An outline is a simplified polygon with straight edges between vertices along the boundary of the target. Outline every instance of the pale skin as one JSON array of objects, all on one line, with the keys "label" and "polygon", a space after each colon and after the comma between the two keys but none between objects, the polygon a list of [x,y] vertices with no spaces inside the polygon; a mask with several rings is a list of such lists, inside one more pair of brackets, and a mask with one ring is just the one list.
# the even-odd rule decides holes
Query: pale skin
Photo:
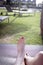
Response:
[{"label": "pale skin", "polygon": [[25,52],[24,47],[25,49],[25,44],[24,37],[21,37],[18,42],[17,47],[18,53],[15,65],[43,65],[43,51],[41,51],[34,56],[36,57],[32,57],[27,54],[23,53]]},{"label": "pale skin", "polygon": [[25,65],[43,65],[43,51],[40,51],[42,52],[37,53],[35,57],[31,57],[27,55],[25,57]]}]

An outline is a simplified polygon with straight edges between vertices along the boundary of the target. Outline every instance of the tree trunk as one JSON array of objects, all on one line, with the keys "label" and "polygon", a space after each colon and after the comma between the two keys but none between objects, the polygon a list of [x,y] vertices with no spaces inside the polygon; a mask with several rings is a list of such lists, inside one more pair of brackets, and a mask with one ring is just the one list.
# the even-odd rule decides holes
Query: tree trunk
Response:
[{"label": "tree trunk", "polygon": [[41,26],[41,31],[42,43],[43,45],[43,5],[42,3],[42,7],[41,16],[41,23],[40,26],[41,24],[40,28]]}]

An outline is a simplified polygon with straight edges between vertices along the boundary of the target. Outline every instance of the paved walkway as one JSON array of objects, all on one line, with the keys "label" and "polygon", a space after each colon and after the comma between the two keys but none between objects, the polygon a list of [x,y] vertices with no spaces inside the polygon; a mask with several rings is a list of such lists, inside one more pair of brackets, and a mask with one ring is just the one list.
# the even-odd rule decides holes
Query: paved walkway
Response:
[{"label": "paved walkway", "polygon": [[[17,45],[11,44],[0,44],[0,65],[14,65],[16,58],[15,58],[17,55]],[[42,46],[38,45],[26,45],[25,48],[25,52],[29,53],[31,56],[35,56],[39,51],[43,51],[43,46],[41,45]]]}]

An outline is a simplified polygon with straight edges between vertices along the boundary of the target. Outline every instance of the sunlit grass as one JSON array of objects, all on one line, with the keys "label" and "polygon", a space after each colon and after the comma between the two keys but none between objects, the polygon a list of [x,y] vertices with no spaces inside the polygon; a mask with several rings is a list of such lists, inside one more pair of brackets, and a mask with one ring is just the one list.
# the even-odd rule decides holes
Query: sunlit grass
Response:
[{"label": "sunlit grass", "polygon": [[17,43],[18,39],[22,36],[24,36],[25,40],[25,43],[28,44],[41,44],[41,40],[40,29],[40,13],[36,13],[36,14],[32,16],[30,15],[26,16],[28,15],[24,16],[24,15],[20,17],[21,16],[15,15],[17,16],[9,16],[9,23],[5,21],[8,21],[6,20],[2,23],[0,23],[1,26],[0,31],[1,29],[0,35],[1,33],[0,39],[5,38],[5,35],[7,37],[11,37],[10,42],[11,43]]}]

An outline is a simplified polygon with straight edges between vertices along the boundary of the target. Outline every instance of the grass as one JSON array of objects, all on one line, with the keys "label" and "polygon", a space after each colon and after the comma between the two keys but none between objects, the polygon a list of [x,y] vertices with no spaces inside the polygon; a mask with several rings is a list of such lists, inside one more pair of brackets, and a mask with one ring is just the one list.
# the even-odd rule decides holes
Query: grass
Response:
[{"label": "grass", "polygon": [[[6,40],[7,36],[9,40],[8,40],[9,43],[17,43],[18,39],[22,36],[24,36],[25,40],[25,43],[28,44],[41,44],[42,42],[40,32],[40,13],[35,13],[35,15],[31,16],[32,15],[24,16],[24,15],[20,17],[18,16],[9,16],[9,20],[10,22],[8,24],[6,19],[3,23],[0,23],[0,40],[5,38]],[[9,38],[10,38],[10,39],[9,39]],[[10,40],[10,42],[9,41]]]}]

